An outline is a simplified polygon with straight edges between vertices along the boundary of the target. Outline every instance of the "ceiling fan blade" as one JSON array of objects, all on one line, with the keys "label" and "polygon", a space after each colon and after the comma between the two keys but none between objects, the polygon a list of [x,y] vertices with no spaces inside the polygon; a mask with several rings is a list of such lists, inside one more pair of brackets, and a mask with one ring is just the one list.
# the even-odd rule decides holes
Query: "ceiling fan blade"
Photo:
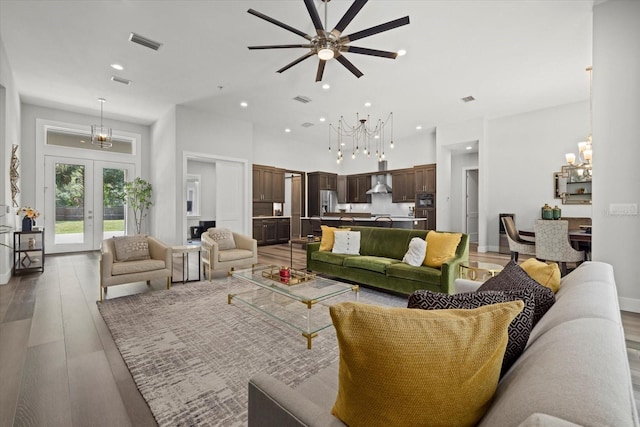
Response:
[{"label": "ceiling fan blade", "polygon": [[350,71],[358,78],[359,78],[364,74],[357,68],[348,60],[342,55],[338,55],[334,58],[339,62],[346,68]]},{"label": "ceiling fan blade", "polygon": [[353,46],[342,46],[341,51],[359,54],[374,56],[393,59],[394,59],[398,56],[396,52],[385,51],[372,49]]},{"label": "ceiling fan blade", "polygon": [[297,48],[310,48],[313,46],[310,44],[292,44],[288,45],[274,45],[252,46],[248,46],[248,49],[252,50],[267,49],[276,49]]},{"label": "ceiling fan blade", "polygon": [[409,16],[404,16],[406,17],[401,18],[363,30],[340,38],[340,43],[346,43],[367,37],[405,25],[409,24]]},{"label": "ceiling fan blade", "polygon": [[320,35],[324,35],[324,28],[316,8],[314,4],[313,0],[303,0],[306,6],[314,26],[319,36]]},{"label": "ceiling fan blade", "polygon": [[284,29],[294,33],[310,41],[312,38],[311,36],[303,32],[284,23],[261,13],[253,9],[249,9],[247,12],[262,19],[267,21],[280,27]]},{"label": "ceiling fan blade", "polygon": [[315,81],[318,82],[322,80],[322,78],[326,62],[326,60],[319,60],[319,62]]},{"label": "ceiling fan blade", "polygon": [[334,36],[339,37],[344,30],[355,17],[366,3],[369,0],[356,0],[350,7],[340,20],[335,27],[331,32]]},{"label": "ceiling fan blade", "polygon": [[276,72],[281,73],[296,65],[306,59],[316,54],[312,51],[311,51],[285,66],[278,70]]}]

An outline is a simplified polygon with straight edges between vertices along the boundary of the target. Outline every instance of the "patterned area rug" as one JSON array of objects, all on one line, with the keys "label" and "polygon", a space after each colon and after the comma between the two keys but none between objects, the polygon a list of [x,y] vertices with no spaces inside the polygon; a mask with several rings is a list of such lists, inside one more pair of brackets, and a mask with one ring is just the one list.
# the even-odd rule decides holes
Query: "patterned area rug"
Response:
[{"label": "patterned area rug", "polygon": [[[338,347],[334,328],[329,328],[320,332],[313,340],[313,348],[307,351],[306,340],[299,332],[265,315],[240,304],[227,305],[227,280],[233,280],[233,291],[238,292],[244,285],[235,279],[220,279],[213,282],[200,282],[174,286],[170,291],[158,291],[107,300],[97,306],[111,332],[116,344],[136,383],[160,426],[190,425],[209,426],[242,426],[247,424],[247,386],[249,378],[258,372],[265,371],[286,384],[295,387],[338,359]],[[360,301],[374,304],[406,307],[406,298],[397,297],[361,288]],[[347,294],[330,301],[354,300],[353,294]]]}]

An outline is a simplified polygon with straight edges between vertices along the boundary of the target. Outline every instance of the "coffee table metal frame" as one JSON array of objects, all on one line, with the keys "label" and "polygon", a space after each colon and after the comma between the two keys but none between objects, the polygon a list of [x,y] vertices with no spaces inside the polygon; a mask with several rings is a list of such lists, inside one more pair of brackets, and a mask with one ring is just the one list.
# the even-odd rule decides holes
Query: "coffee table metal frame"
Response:
[{"label": "coffee table metal frame", "polygon": [[498,264],[485,262],[469,262],[460,264],[459,277],[475,281],[483,282],[492,277],[495,277],[504,267]]},{"label": "coffee table metal frame", "polygon": [[312,349],[312,340],[321,331],[333,325],[331,320],[328,308],[328,300],[351,292],[355,292],[355,300],[358,300],[359,286],[343,283],[320,277],[295,285],[288,285],[268,278],[261,275],[263,270],[275,268],[272,266],[259,266],[254,268],[239,270],[232,270],[229,274],[230,278],[235,278],[240,280],[244,283],[255,285],[253,289],[236,293],[231,293],[232,280],[228,280],[228,304],[238,301],[285,324],[298,330],[307,340],[307,348]]}]

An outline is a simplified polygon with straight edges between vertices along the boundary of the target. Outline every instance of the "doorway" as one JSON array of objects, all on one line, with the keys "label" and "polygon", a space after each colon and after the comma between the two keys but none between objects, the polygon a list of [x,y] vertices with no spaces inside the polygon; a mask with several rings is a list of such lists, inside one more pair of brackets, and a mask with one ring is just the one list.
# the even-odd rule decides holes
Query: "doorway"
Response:
[{"label": "doorway", "polygon": [[466,232],[469,236],[469,243],[478,243],[479,215],[479,208],[478,169],[467,169],[465,172],[465,208],[466,228]]},{"label": "doorway", "polygon": [[45,236],[48,253],[60,253],[95,250],[99,249],[102,241],[106,237],[127,235],[127,211],[122,201],[124,182],[133,180],[135,167],[131,164],[52,156],[45,156]]}]

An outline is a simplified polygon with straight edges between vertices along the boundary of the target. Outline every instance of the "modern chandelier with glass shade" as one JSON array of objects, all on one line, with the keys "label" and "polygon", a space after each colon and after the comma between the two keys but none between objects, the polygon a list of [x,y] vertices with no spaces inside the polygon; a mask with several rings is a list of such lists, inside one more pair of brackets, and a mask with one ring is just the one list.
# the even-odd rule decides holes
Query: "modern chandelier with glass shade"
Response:
[{"label": "modern chandelier with glass shade", "polygon": [[565,159],[568,165],[568,168],[581,177],[586,178],[591,177],[592,171],[592,91],[592,67],[590,66],[585,69],[589,74],[589,95],[590,99],[589,110],[589,132],[586,140],[578,143],[578,155],[571,153],[565,154]]},{"label": "modern chandelier with glass shade", "polygon": [[343,159],[343,153],[347,148],[348,139],[351,139],[351,158],[354,159],[361,154],[369,158],[373,155],[377,158],[378,162],[385,160],[385,149],[388,140],[389,148],[394,149],[393,132],[393,114],[391,111],[385,120],[378,119],[374,126],[368,114],[366,119],[360,118],[358,113],[356,113],[356,125],[351,125],[341,116],[336,127],[330,123],[329,152],[333,154],[332,146],[335,144],[337,151],[336,159],[337,163],[341,163]]},{"label": "modern chandelier with glass shade", "polygon": [[100,125],[91,125],[91,143],[101,148],[110,148],[113,146],[112,139],[112,129],[107,127],[103,127],[103,106],[107,99],[102,98],[98,98],[101,108]]}]

